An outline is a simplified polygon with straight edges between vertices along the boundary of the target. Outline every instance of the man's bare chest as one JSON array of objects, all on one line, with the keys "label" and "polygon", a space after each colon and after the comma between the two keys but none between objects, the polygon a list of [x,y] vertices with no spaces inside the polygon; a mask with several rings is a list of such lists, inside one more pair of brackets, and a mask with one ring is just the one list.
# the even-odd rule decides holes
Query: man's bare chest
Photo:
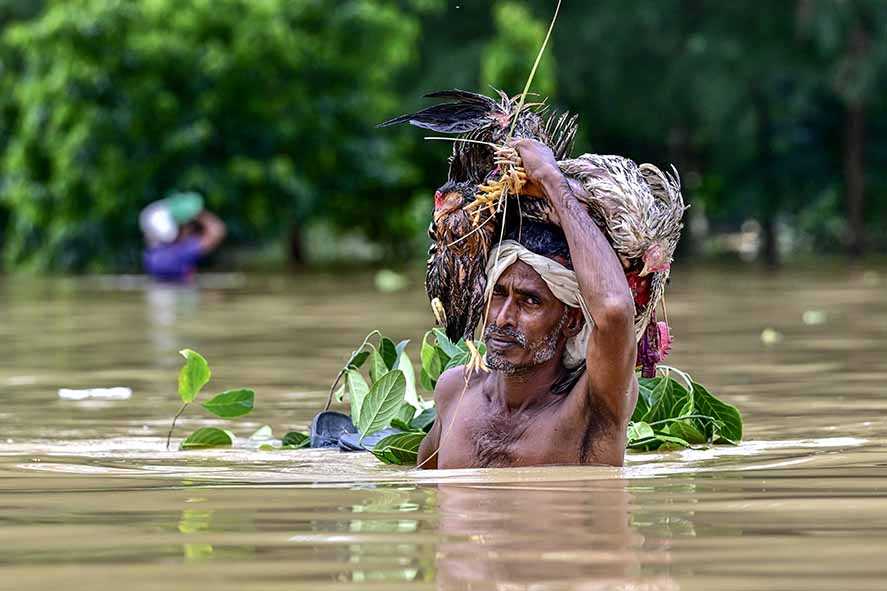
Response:
[{"label": "man's bare chest", "polygon": [[467,392],[460,409],[454,408],[455,413],[443,418],[444,435],[442,439],[438,465],[442,468],[530,466],[581,463],[583,438],[586,430],[584,421],[577,421],[575,417],[564,416],[563,403],[556,403],[526,412],[508,412],[494,405],[479,393],[470,397]]}]

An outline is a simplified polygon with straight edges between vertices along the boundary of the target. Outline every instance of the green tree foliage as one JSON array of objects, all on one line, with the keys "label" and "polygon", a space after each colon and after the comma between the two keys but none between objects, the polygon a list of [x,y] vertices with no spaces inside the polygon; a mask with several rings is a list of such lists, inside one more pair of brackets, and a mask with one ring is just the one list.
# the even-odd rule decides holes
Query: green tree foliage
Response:
[{"label": "green tree foliage", "polygon": [[[481,64],[481,88],[486,89],[491,87],[503,90],[510,94],[516,94],[522,90],[548,28],[548,22],[536,18],[525,4],[513,1],[503,1],[495,4],[493,11],[495,27],[495,34],[483,53]],[[534,78],[533,91],[544,97],[554,94],[556,81],[554,61],[549,51],[546,59],[541,62]]]},{"label": "green tree foliage", "polygon": [[[492,85],[514,95],[521,90],[554,8],[554,0],[494,0],[490,2],[445,2],[441,0],[55,0],[43,4],[10,0],[0,3],[5,28],[0,45],[0,245],[7,267],[45,269],[136,268],[140,243],[136,214],[143,205],[176,189],[200,191],[229,225],[229,245],[283,241],[302,225],[321,220],[340,229],[360,230],[391,259],[420,254],[422,230],[430,218],[432,191],[445,180],[448,144],[422,141],[417,129],[373,129],[376,122],[422,106],[424,92],[454,87],[485,91]],[[821,250],[887,248],[882,228],[887,219],[887,96],[882,92],[887,74],[887,4],[881,0],[794,0],[715,2],[708,0],[606,0],[564,3],[552,40],[532,90],[581,115],[577,152],[623,153],[637,160],[679,167],[687,199],[718,229],[734,229],[752,217],[761,223],[768,259],[778,260],[777,229],[783,222],[803,233],[810,246]]]},{"label": "green tree foliage", "polygon": [[409,161],[393,137],[373,132],[373,125],[398,107],[395,77],[409,62],[418,31],[417,19],[385,0],[348,0],[331,5],[317,0],[161,0],[125,2],[106,0],[66,0],[53,3],[39,18],[10,28],[4,36],[6,54],[15,71],[5,77],[6,109],[12,113],[3,163],[3,200],[11,210],[4,255],[8,265],[38,268],[83,269],[100,263],[131,267],[140,243],[136,213],[147,203],[174,189],[198,190],[206,196],[208,206],[228,221],[235,241],[285,235],[295,223],[326,214],[343,225],[380,229],[387,209],[404,209],[395,190],[410,173]]}]

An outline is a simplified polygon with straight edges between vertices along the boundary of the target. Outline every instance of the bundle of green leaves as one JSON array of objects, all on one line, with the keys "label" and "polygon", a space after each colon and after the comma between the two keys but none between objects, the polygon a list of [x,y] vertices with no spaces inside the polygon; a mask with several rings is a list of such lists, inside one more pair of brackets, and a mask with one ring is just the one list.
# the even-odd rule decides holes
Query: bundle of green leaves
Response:
[{"label": "bundle of green leaves", "polygon": [[[410,341],[404,340],[397,344],[377,331],[372,331],[352,354],[333,386],[334,394],[338,402],[349,401],[352,420],[361,435],[361,439],[390,427],[401,431],[381,439],[370,451],[383,462],[402,465],[415,463],[421,442],[436,418],[433,402],[424,400],[418,391],[414,369],[406,349]],[[433,391],[438,378],[446,370],[466,363],[471,353],[464,340],[454,343],[440,329],[433,329],[423,336],[421,347],[421,371],[418,386],[429,393]],[[476,345],[483,352],[485,347],[479,341]]]},{"label": "bundle of green leaves", "polygon": [[[652,378],[639,378],[639,397],[627,432],[627,446],[632,449],[648,450],[661,450],[707,444],[736,444],[741,440],[743,427],[741,415],[737,408],[720,400],[683,372],[666,368],[666,374]],[[671,373],[677,373],[683,377],[687,388],[672,377]]]}]

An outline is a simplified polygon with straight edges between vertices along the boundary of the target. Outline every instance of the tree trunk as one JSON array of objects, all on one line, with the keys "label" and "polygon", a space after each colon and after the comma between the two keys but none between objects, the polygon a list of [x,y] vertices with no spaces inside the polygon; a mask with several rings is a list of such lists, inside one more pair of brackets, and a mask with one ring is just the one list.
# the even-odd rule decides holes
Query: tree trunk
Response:
[{"label": "tree trunk", "polygon": [[301,228],[296,223],[291,226],[289,245],[289,259],[291,264],[300,265],[304,263],[304,257],[301,232]]},{"label": "tree trunk", "polygon": [[[686,125],[678,124],[671,128],[667,136],[668,162],[676,167],[681,178],[683,196],[686,202],[692,202],[691,194],[697,187],[689,186],[687,182],[687,176],[690,172],[695,170],[693,159],[690,155],[692,151],[690,145],[690,133]],[[681,235],[676,251],[676,256],[683,259],[691,258],[700,250],[696,242],[702,238],[694,234],[690,218],[696,211],[691,211],[685,214],[684,224],[685,228]]]},{"label": "tree trunk", "polygon": [[776,217],[780,210],[781,204],[781,194],[774,182],[773,167],[774,167],[772,145],[772,122],[769,103],[764,89],[757,89],[753,94],[758,126],[757,132],[757,150],[758,172],[762,180],[761,184],[760,207],[762,231],[764,261],[769,268],[777,268],[780,264],[780,254],[778,248],[778,238],[776,224]]},{"label": "tree trunk", "polygon": [[845,178],[845,194],[848,219],[849,241],[849,252],[851,256],[858,257],[862,255],[865,249],[864,222],[864,157],[863,153],[864,144],[865,111],[862,103],[849,104],[847,110],[845,152],[844,162]]}]

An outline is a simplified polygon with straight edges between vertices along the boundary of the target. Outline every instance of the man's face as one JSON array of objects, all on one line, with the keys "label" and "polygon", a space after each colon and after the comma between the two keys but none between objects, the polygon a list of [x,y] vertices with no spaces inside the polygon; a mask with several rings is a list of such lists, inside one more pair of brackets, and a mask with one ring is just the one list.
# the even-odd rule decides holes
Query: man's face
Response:
[{"label": "man's face", "polygon": [[502,273],[495,284],[490,305],[489,321],[483,335],[487,348],[487,363],[492,368],[510,374],[519,373],[551,360],[561,349],[566,336],[564,329],[569,319],[570,311],[562,302],[555,297],[539,274],[530,265],[518,260]]}]

